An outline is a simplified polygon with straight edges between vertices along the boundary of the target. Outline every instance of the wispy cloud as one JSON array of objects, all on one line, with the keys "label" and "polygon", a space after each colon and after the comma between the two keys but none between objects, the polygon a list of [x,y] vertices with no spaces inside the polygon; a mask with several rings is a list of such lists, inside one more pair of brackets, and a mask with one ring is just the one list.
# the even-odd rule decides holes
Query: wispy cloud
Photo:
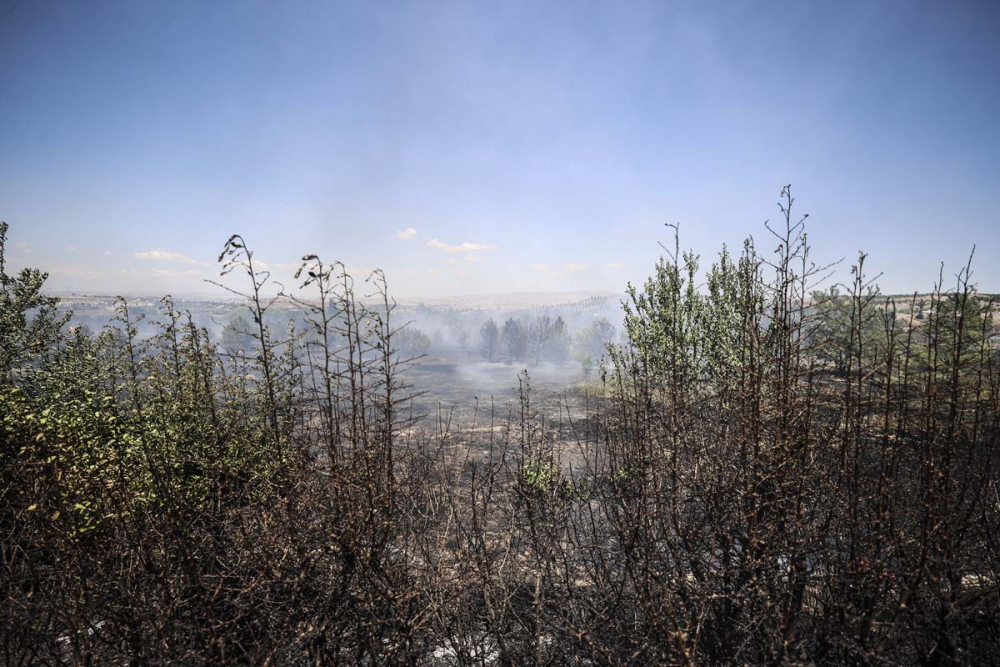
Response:
[{"label": "wispy cloud", "polygon": [[[116,270],[113,274],[119,276],[133,285],[136,279],[163,278],[174,279],[203,277],[206,273],[200,269],[190,268],[179,268],[175,269],[157,267],[147,268],[125,267]],[[97,280],[106,279],[111,274],[107,267],[83,263],[77,264],[62,264],[55,266],[49,271],[52,275],[67,279],[78,279]]]},{"label": "wispy cloud", "polygon": [[399,230],[394,233],[397,239],[404,240],[411,240],[417,236],[418,232],[414,228],[410,227],[403,230]]},{"label": "wispy cloud", "polygon": [[294,270],[299,268],[303,264],[300,262],[292,263],[267,262],[254,258],[254,270]]},{"label": "wispy cloud", "polygon": [[608,268],[623,268],[627,265],[626,264],[622,262],[610,262],[606,264],[607,269]]},{"label": "wispy cloud", "polygon": [[15,249],[24,254],[32,254],[33,252],[29,244],[25,241],[16,241],[14,244]]},{"label": "wispy cloud", "polygon": [[76,278],[95,279],[103,276],[105,272],[89,264],[76,264],[74,265],[59,265],[52,267],[49,271],[50,274],[65,278]]},{"label": "wispy cloud", "polygon": [[192,259],[181,253],[172,252],[159,249],[154,250],[134,253],[134,258],[146,261],[163,261],[190,264],[199,264],[206,265],[205,263]]},{"label": "wispy cloud", "polygon": [[581,263],[565,263],[557,267],[553,267],[547,264],[538,263],[529,265],[530,270],[534,272],[544,274],[551,277],[563,276],[567,273],[578,272],[584,271],[588,269],[588,265]]},{"label": "wispy cloud", "polygon": [[120,269],[120,274],[124,276],[143,277],[170,277],[172,278],[205,276],[203,271],[196,269],[173,269],[161,268],[139,269],[129,267]]},{"label": "wispy cloud", "polygon": [[148,270],[151,274],[161,276],[177,277],[186,276],[201,276],[205,274],[201,271],[196,269],[178,270],[156,268]]},{"label": "wispy cloud", "polygon": [[113,252],[109,250],[104,250],[106,251],[103,251],[102,255],[106,257],[109,257],[113,255]]},{"label": "wispy cloud", "polygon": [[473,253],[496,250],[498,246],[494,244],[488,244],[464,242],[456,245],[447,244],[437,239],[433,239],[427,242],[428,246],[449,254],[468,253]]},{"label": "wispy cloud", "polygon": [[71,253],[79,253],[79,249],[77,247],[73,246],[67,246],[67,250]]}]

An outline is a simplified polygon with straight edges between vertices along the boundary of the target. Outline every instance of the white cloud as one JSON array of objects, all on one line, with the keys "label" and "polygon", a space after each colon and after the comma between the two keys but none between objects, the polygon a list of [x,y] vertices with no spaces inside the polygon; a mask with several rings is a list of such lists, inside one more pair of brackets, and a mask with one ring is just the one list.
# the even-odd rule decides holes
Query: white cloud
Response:
[{"label": "white cloud", "polygon": [[588,269],[588,265],[581,263],[565,263],[557,267],[554,267],[547,264],[536,263],[529,266],[531,271],[551,277],[559,277],[564,276],[568,273],[584,271]]},{"label": "white cloud", "polygon": [[267,262],[258,259],[254,259],[254,270],[293,270],[297,269],[301,266],[301,262],[297,263],[289,263]]},{"label": "white cloud", "polygon": [[623,268],[627,265],[626,264],[622,262],[610,262],[606,264],[607,269],[608,268]]},{"label": "white cloud", "polygon": [[145,277],[168,277],[175,278],[182,277],[205,276],[203,272],[197,269],[182,269],[178,270],[161,268],[139,269],[128,267],[119,270],[120,274],[124,276]]},{"label": "white cloud", "polygon": [[105,271],[99,270],[90,264],[78,264],[76,265],[62,265],[56,266],[48,271],[51,275],[67,278],[78,278],[92,279],[102,277]]},{"label": "white cloud", "polygon": [[154,268],[149,270],[150,274],[161,276],[177,277],[186,276],[199,276],[204,275],[203,272],[196,269],[178,270]]},{"label": "white cloud", "polygon": [[24,254],[32,254],[32,250],[27,242],[23,241],[16,241],[13,246],[20,252]]},{"label": "white cloud", "polygon": [[73,246],[67,246],[67,250],[72,253],[79,253],[79,249],[77,247]]},{"label": "white cloud", "polygon": [[449,254],[466,253],[472,253],[495,250],[499,247],[494,244],[488,244],[464,242],[460,244],[456,245],[447,244],[437,239],[433,239],[428,241],[427,245]]},{"label": "white cloud", "polygon": [[184,254],[157,249],[152,251],[138,252],[134,253],[134,257],[141,260],[158,261],[167,261],[190,264],[204,264],[188,257]]},{"label": "white cloud", "polygon": [[108,257],[112,256],[113,255],[112,251],[108,250],[105,250],[102,254],[103,256]]},{"label": "white cloud", "polygon": [[436,268],[427,268],[429,269],[425,269],[426,273],[431,274],[438,274],[442,271],[441,270]]},{"label": "white cloud", "polygon": [[411,227],[404,230],[399,230],[394,233],[396,237],[401,240],[411,240],[417,236],[417,230]]}]

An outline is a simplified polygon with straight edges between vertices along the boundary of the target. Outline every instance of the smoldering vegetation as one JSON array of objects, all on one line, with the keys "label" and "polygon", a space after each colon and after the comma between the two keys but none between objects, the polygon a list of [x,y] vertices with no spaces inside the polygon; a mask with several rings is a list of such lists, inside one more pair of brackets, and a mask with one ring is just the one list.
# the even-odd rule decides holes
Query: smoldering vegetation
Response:
[{"label": "smoldering vegetation", "polygon": [[[862,254],[838,288],[812,261],[788,188],[784,189],[780,225],[767,227],[769,253],[748,240],[737,257],[724,251],[706,271],[676,244],[643,286],[630,287],[619,323],[556,324],[554,313],[480,318],[433,355],[435,327],[415,336],[377,271],[361,290],[338,264],[307,255],[298,277],[309,296],[272,296],[242,237],[229,238],[219,259],[224,273],[242,276],[242,319],[226,342],[164,299],[152,329],[141,334],[128,302],[119,301],[113,325],[93,333],[67,329],[68,316],[42,291],[45,275],[33,270],[6,275],[0,242],[0,417],[2,421],[2,660],[15,664],[838,665],[995,664],[1000,651],[1000,494],[996,456],[1000,426],[1000,339],[994,298],[977,293],[969,266],[924,294],[902,300],[879,295]],[[453,389],[428,396],[435,372]],[[598,358],[581,353],[592,336],[601,343]],[[513,388],[507,395],[485,394],[496,381]],[[527,343],[532,325],[544,341],[534,349]],[[297,313],[274,326],[277,310]]]},{"label": "smoldering vegetation", "polygon": [[[619,342],[622,328],[621,296],[575,294],[564,298],[529,294],[498,297],[483,296],[425,302],[393,302],[394,352],[412,363],[407,364],[405,379],[414,397],[414,407],[423,415],[443,410],[466,410],[479,398],[507,403],[516,398],[520,371],[530,371],[536,389],[548,396],[581,394],[599,387],[599,363],[609,343]],[[256,347],[253,319],[241,299],[220,289],[225,298],[170,298],[171,307],[204,331],[220,355],[251,353]],[[161,332],[160,323],[165,301],[160,298],[141,297],[73,296],[60,302],[59,311],[67,316],[67,330],[91,336],[115,323],[121,303],[126,302],[137,340],[153,339]],[[293,331],[287,339],[297,345],[308,343],[312,335],[308,312],[297,299],[309,302],[310,295],[271,289],[268,296],[281,295],[262,316],[269,331]],[[384,305],[371,298],[363,275],[357,300],[374,313],[384,309]]]}]

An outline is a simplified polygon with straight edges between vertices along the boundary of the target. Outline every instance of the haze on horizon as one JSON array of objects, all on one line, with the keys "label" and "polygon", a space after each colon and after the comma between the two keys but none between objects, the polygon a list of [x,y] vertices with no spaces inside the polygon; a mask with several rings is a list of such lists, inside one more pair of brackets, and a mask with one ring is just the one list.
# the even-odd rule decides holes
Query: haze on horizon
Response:
[{"label": "haze on horizon", "polygon": [[974,278],[985,292],[1000,292],[1000,130],[1000,6],[992,2],[706,3],[245,3],[5,2],[0,6],[0,218],[11,224],[10,266],[39,266],[51,273],[50,289],[106,293],[211,293],[217,255],[228,235],[238,231],[286,284],[304,252],[342,261],[351,269],[384,268],[394,293],[404,297],[559,291],[617,292],[648,275],[670,233],[662,224],[680,222],[683,243],[709,263],[724,241],[735,251],[750,233],[767,249],[762,221],[776,218],[779,188],[791,182],[820,263],[866,252],[885,292],[929,291],[942,261],[949,277],[977,245]]}]

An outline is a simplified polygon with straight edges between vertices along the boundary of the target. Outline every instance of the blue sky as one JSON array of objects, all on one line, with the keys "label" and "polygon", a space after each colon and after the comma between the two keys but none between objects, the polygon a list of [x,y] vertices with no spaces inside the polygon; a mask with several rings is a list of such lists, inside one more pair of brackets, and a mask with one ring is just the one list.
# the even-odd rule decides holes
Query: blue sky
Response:
[{"label": "blue sky", "polygon": [[1000,292],[1000,5],[994,2],[416,2],[410,3],[0,2],[0,218],[12,224],[9,262],[47,268],[53,289],[137,293],[205,291],[220,245],[239,230],[279,276],[290,275],[297,258],[309,251],[356,268],[385,267],[394,291],[403,296],[434,296],[530,290],[618,290],[648,274],[669,234],[662,223],[681,222],[682,242],[709,260],[724,241],[735,247],[750,233],[767,249],[762,222],[776,216],[780,186],[792,182],[801,212],[808,212],[817,260],[851,259],[864,248],[886,291],[929,290],[942,260],[952,274],[978,243],[976,273],[981,289]]}]

